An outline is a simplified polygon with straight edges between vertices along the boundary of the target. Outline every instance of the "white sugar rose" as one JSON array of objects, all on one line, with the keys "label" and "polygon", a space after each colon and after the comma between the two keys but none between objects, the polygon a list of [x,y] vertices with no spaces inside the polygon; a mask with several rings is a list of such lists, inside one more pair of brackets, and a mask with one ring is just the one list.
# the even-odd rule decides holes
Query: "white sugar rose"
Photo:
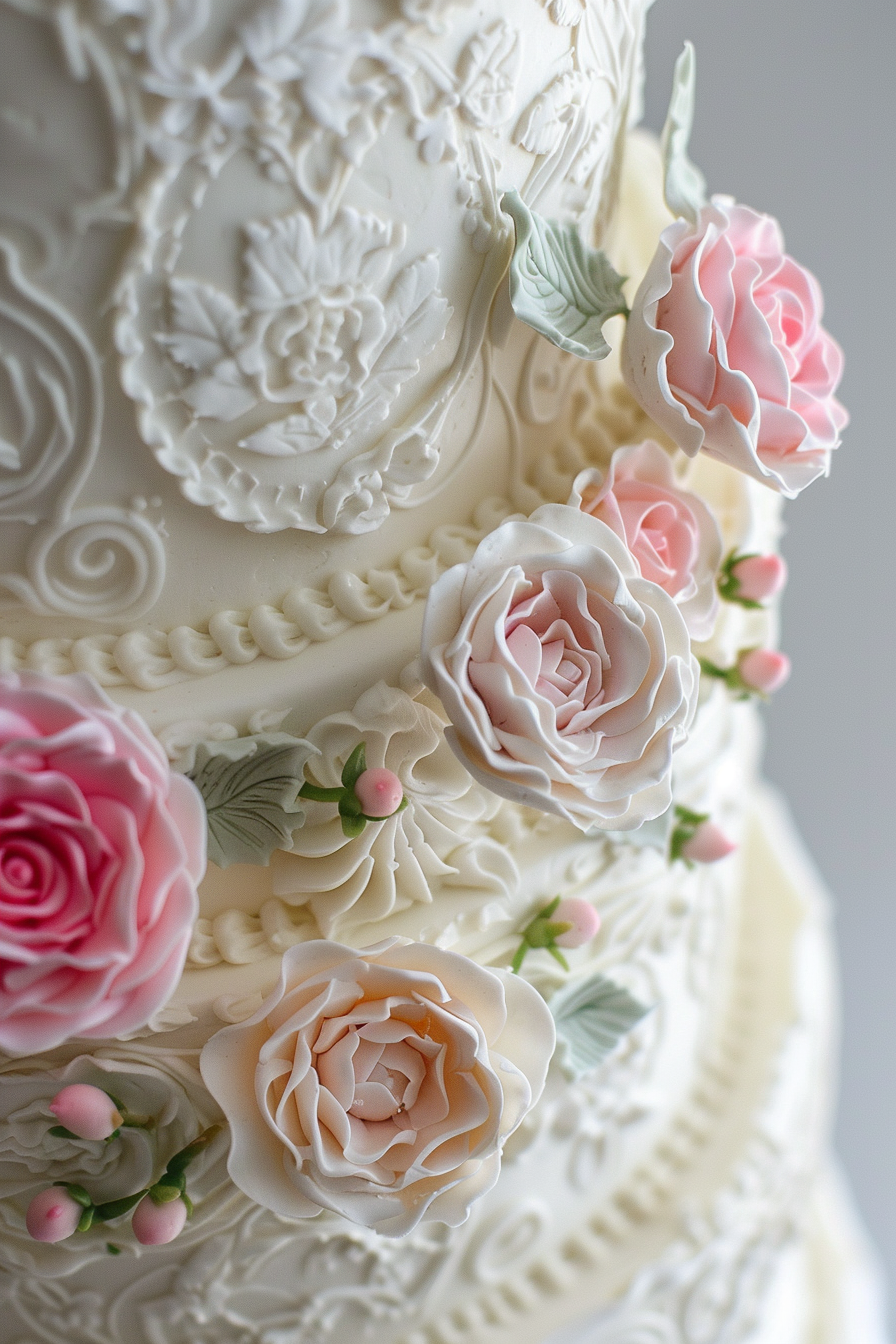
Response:
[{"label": "white sugar rose", "polygon": [[580,828],[632,829],[664,812],[671,802],[670,778],[672,751],[684,740],[695,709],[698,672],[682,613],[669,593],[643,577],[627,546],[608,525],[569,506],[545,505],[527,521],[509,520],[485,538],[469,562],[450,569],[431,590],[424,616],[422,658],[425,680],[441,698],[452,725],[445,736],[474,778],[504,797],[566,818]]},{"label": "white sugar rose", "polygon": [[456,759],[444,740],[444,722],[427,706],[380,682],[364,693],[351,711],[330,715],[311,729],[307,740],[319,751],[307,771],[323,787],[338,786],[345,763],[360,741],[365,743],[367,768],[386,768],[399,776],[407,806],[380,821],[369,822],[360,836],[347,838],[334,805],[307,801],[305,825],[294,834],[291,852],[274,855],[273,892],[287,903],[309,905],[325,937],[350,926],[373,922],[417,904],[429,905],[442,889],[467,892],[477,903],[515,891],[519,878],[512,857],[486,831],[500,804],[491,793],[478,787]]},{"label": "white sugar rose", "polygon": [[285,953],[278,986],[254,1016],[213,1036],[200,1056],[203,1079],[230,1122],[232,1138],[228,1168],[235,1184],[254,1201],[289,1219],[312,1217],[325,1208],[386,1235],[403,1236],[424,1218],[457,1226],[466,1219],[471,1203],[498,1180],[501,1147],[541,1094],[555,1039],[552,1016],[538,993],[517,976],[489,971],[464,957],[423,944],[394,939],[362,951],[324,940],[297,945]]}]

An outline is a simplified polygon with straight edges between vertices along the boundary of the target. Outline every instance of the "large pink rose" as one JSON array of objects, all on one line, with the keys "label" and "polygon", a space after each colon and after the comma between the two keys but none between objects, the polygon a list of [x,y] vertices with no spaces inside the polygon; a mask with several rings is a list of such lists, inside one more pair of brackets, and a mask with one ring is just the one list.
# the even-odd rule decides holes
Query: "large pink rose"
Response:
[{"label": "large pink rose", "polygon": [[220,1030],[206,1045],[201,1055],[202,1078],[229,1120],[232,1134],[229,1170],[234,1183],[252,1199],[286,1218],[313,1217],[325,1208],[387,1235],[403,1236],[423,1218],[457,1225],[466,1219],[471,1203],[497,1181],[502,1145],[540,1095],[554,1045],[553,1019],[540,995],[518,976],[490,971],[457,954],[422,944],[393,939],[362,952],[321,939],[292,947],[284,955],[278,987],[249,1021]]},{"label": "large pink rose", "polygon": [[718,604],[716,577],[722,557],[722,540],[716,520],[702,499],[678,486],[669,455],[657,444],[648,440],[640,445],[618,449],[613,455],[605,478],[594,468],[581,472],[575,481],[569,503],[606,523],[626,544],[644,577],[664,589],[680,608],[692,638],[703,641],[711,635]]},{"label": "large pink rose", "polygon": [[830,453],[837,446],[848,416],[834,395],[844,365],[840,348],[821,325],[822,295],[816,279],[786,254],[778,222],[723,197],[702,208],[696,228],[681,218],[664,230],[655,255],[634,300],[623,347],[623,370],[627,383],[648,414],[691,456],[702,450],[792,497],[829,468]]},{"label": "large pink rose", "polygon": [[72,1037],[108,1037],[138,1028],[167,1000],[180,977],[198,904],[195,886],[204,872],[206,823],[203,803],[193,784],[170,771],[162,749],[137,716],[118,707],[86,676],[0,675],[0,1048],[15,1055],[47,1050]]},{"label": "large pink rose", "polygon": [[673,599],[660,586],[642,577],[627,546],[606,523],[570,506],[545,505],[526,521],[508,520],[485,538],[469,562],[450,569],[431,589],[424,616],[422,651],[423,678],[441,699],[452,725],[445,733],[454,751],[478,781],[504,797],[564,817],[580,828],[632,829],[664,812],[671,802],[671,753],[684,740],[695,708],[698,673],[685,622]]}]

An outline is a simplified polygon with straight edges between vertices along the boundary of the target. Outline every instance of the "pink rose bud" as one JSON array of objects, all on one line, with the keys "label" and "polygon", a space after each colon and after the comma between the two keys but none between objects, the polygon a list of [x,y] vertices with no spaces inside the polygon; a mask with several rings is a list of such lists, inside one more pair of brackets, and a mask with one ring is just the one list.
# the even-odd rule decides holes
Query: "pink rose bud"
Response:
[{"label": "pink rose bud", "polygon": [[371,768],[364,771],[355,782],[354,791],[365,815],[374,818],[384,818],[392,815],[399,808],[404,795],[402,783],[395,773],[385,768]]},{"label": "pink rose bud", "polygon": [[187,1216],[187,1207],[181,1198],[157,1205],[148,1193],[135,1208],[132,1218],[132,1229],[137,1239],[141,1244],[150,1246],[167,1244],[175,1239],[183,1229]]},{"label": "pink rose bud", "polygon": [[26,1215],[26,1226],[29,1234],[34,1240],[47,1243],[54,1243],[68,1238],[75,1232],[84,1210],[63,1187],[50,1187],[40,1192],[31,1200]]},{"label": "pink rose bud", "polygon": [[784,587],[787,577],[787,569],[784,561],[780,556],[773,554],[749,556],[732,565],[731,573],[738,582],[737,597],[749,601],[761,602],[775,595]]},{"label": "pink rose bud", "polygon": [[83,1140],[102,1140],[108,1138],[122,1123],[123,1118],[110,1097],[99,1088],[86,1084],[72,1084],[61,1090],[49,1104],[49,1109],[56,1117],[60,1124]]},{"label": "pink rose bud", "polygon": [[681,846],[681,856],[688,861],[707,864],[716,862],[733,852],[737,847],[713,821],[707,819],[698,825],[692,837]]},{"label": "pink rose bud", "polygon": [[556,945],[565,948],[577,948],[590,941],[598,933],[601,923],[599,914],[589,902],[581,898],[570,897],[562,900],[550,917],[551,923],[570,923],[572,927],[555,938]]},{"label": "pink rose bud", "polygon": [[787,680],[790,674],[791,666],[789,658],[781,652],[769,649],[757,648],[742,653],[738,659],[737,668],[742,681],[748,689],[768,695],[778,690]]}]

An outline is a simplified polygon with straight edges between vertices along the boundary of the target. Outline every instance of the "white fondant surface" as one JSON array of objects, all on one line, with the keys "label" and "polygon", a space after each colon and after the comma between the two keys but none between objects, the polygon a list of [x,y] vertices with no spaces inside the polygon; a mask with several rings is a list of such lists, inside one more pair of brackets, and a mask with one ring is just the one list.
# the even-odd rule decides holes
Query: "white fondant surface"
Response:
[{"label": "white fondant surface", "polygon": [[[399,1344],[519,1340],[571,1344],[742,1340],[755,1344],[875,1343],[883,1337],[876,1283],[859,1237],[824,1174],[828,1108],[818,1081],[829,1078],[832,987],[827,914],[777,802],[763,799],[749,822],[732,916],[738,930],[711,1020],[702,1013],[700,1060],[687,1086],[674,1092],[659,1063],[664,1047],[682,1042],[678,1019],[657,1052],[656,1022],[587,1084],[550,1091],[508,1156],[498,1185],[459,1230],[428,1225],[399,1243],[364,1233],[330,1216],[297,1228],[238,1199],[224,1205],[182,1245],[110,1259],[101,1256],[66,1278],[39,1278],[21,1269],[3,1276],[9,1340],[36,1333],[55,1344],[139,1344],[235,1341],[364,1339]],[[156,1044],[143,1054],[170,1067],[171,1051]]]},{"label": "white fondant surface", "polygon": [[[717,686],[703,694],[690,740],[675,757],[675,800],[718,818],[742,849],[715,868],[669,866],[660,848],[591,836],[495,797],[469,778],[443,744],[444,714],[415,667],[424,598],[436,579],[508,516],[566,500],[577,472],[656,432],[621,387],[614,357],[600,367],[577,365],[512,317],[502,283],[511,237],[499,196],[511,186],[540,213],[577,224],[637,286],[664,222],[655,147],[625,130],[637,111],[643,0],[0,0],[0,146],[8,188],[0,201],[0,667],[88,672],[146,718],[177,766],[190,744],[281,727],[310,736],[335,776],[347,736],[375,738],[385,764],[406,770],[407,810],[346,846],[320,809],[269,866],[209,870],[186,972],[173,999],[134,1040],[104,1043],[85,1064],[77,1043],[34,1061],[0,1061],[3,1338],[18,1344],[315,1344],[355,1337],[373,1344],[541,1343],[552,1331],[566,1344],[837,1344],[858,1319],[874,1344],[877,1314],[840,1211],[816,1190],[824,1164],[832,992],[825,913],[773,803],[757,803],[755,715]],[[397,933],[505,967],[531,914],[556,894],[586,895],[602,916],[601,936],[569,957],[573,974],[608,973],[653,1010],[597,1070],[575,1081],[554,1061],[543,1101],[508,1142],[501,1178],[460,1229],[427,1223],[395,1243],[326,1213],[299,1227],[249,1203],[226,1178],[224,1138],[195,1165],[196,1216],[172,1248],[143,1250],[126,1234],[114,1259],[99,1231],[53,1247],[30,1241],[22,1220],[29,1189],[91,1165],[97,1180],[139,1182],[165,1147],[216,1118],[198,1071],[198,1051],[216,1029],[254,1014],[292,944],[333,934],[357,948]],[[170,1093],[166,1125],[126,1148],[119,1167],[62,1139],[47,1157],[45,1103],[65,1071]],[[773,494],[701,460],[681,476],[715,511],[727,550],[773,550],[780,522]],[[726,606],[701,653],[722,663],[775,637],[775,613]],[[545,952],[530,953],[525,976],[549,994],[565,977]]]}]

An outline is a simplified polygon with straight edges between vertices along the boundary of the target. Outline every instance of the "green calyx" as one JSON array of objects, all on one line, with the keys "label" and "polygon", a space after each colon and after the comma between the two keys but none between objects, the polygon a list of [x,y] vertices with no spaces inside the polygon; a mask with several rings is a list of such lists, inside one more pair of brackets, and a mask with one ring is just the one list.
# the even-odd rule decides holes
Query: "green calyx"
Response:
[{"label": "green calyx", "polygon": [[674,811],[676,822],[671,833],[669,848],[669,862],[682,861],[690,868],[694,866],[692,862],[684,857],[682,851],[684,847],[694,836],[700,825],[709,820],[709,815],[695,812],[682,806],[676,805]]},{"label": "green calyx", "polygon": [[[342,770],[340,786],[325,788],[306,781],[298,792],[300,798],[323,803],[336,803],[344,835],[351,840],[361,835],[368,823],[382,821],[389,818],[369,816],[363,812],[362,805],[355,792],[355,784],[367,769],[366,758],[366,746],[363,741],[354,748]],[[399,805],[391,815],[395,815],[406,808],[408,804],[407,798],[403,797]]]},{"label": "green calyx", "polygon": [[724,682],[730,691],[739,699],[745,700],[760,693],[745,683],[742,678],[737,663],[725,669],[704,656],[698,659],[702,674]]},{"label": "green calyx", "polygon": [[552,921],[551,917],[559,906],[561,898],[558,896],[540,910],[523,931],[521,943],[514,956],[511,969],[514,973],[518,973],[528,952],[533,949],[546,949],[565,970],[569,972],[569,966],[563,954],[556,944],[556,938],[569,930],[572,926],[568,921]]},{"label": "green calyx", "polygon": [[738,564],[745,560],[758,558],[758,553],[738,553],[732,550],[720,568],[717,580],[717,588],[720,595],[726,601],[738,604],[747,609],[763,609],[763,604],[758,601],[740,596],[739,592],[741,585],[733,571]]}]

